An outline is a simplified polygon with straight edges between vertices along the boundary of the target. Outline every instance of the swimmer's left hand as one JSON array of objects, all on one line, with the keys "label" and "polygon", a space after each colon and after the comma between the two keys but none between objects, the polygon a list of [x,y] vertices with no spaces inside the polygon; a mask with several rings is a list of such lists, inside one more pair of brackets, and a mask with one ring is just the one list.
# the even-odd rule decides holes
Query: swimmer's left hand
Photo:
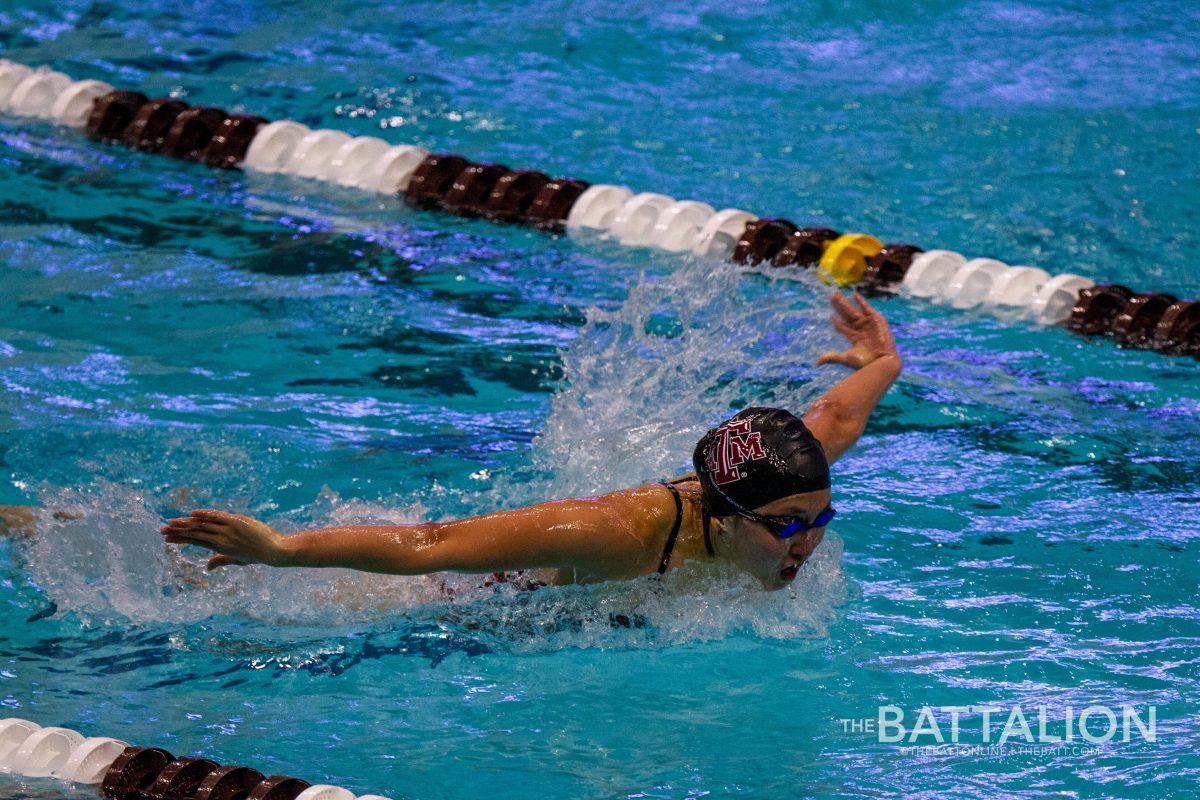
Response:
[{"label": "swimmer's left hand", "polygon": [[274,566],[284,566],[287,560],[284,545],[285,536],[267,524],[249,517],[210,509],[193,510],[187,517],[172,519],[161,530],[167,543],[197,545],[218,553],[207,562],[207,569],[212,570],[222,566],[258,563]]},{"label": "swimmer's left hand", "polygon": [[829,351],[820,356],[816,364],[838,363],[858,369],[882,358],[899,358],[892,333],[886,319],[857,292],[852,295],[856,304],[852,304],[840,292],[830,294],[830,302],[835,312],[832,318],[833,327],[850,342],[851,347],[842,351]]}]

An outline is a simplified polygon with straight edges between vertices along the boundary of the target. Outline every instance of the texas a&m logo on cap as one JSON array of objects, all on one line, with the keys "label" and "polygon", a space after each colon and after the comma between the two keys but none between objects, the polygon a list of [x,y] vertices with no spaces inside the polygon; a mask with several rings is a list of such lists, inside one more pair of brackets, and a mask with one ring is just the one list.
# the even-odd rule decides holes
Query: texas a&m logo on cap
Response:
[{"label": "texas a&m logo on cap", "polygon": [[715,484],[722,485],[736,481],[745,476],[736,467],[748,461],[755,461],[765,458],[766,454],[761,441],[761,433],[752,431],[750,420],[729,421],[718,429],[716,446],[709,449],[706,458],[706,464]]}]

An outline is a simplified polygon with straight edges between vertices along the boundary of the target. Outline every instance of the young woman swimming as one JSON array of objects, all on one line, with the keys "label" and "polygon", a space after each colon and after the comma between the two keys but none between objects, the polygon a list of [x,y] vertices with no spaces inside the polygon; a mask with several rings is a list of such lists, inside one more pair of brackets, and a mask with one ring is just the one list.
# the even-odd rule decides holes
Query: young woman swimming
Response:
[{"label": "young woman swimming", "polygon": [[660,573],[697,557],[729,561],[773,591],[788,585],[819,543],[831,518],[829,467],[859,439],[874,408],[902,370],[886,319],[855,292],[854,303],[834,292],[832,326],[850,342],[847,350],[824,353],[817,364],[839,363],[855,370],[818,399],[801,419],[782,409],[748,408],[706,433],[693,453],[694,473],[667,483],[653,483],[596,497],[562,500],[448,522],[399,525],[356,525],[317,529],[286,535],[251,517],[201,508],[162,527],[165,542],[196,545],[214,551],[207,568],[259,563],[277,567],[338,567],[391,574],[421,574],[438,572],[497,573],[499,579],[512,570],[547,570],[550,583],[593,582]]}]

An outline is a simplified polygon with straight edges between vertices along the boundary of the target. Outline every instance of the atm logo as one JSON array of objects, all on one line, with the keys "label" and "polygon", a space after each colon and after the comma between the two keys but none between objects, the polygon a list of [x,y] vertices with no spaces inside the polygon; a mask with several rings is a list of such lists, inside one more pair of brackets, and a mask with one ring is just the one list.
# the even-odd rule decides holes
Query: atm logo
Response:
[{"label": "atm logo", "polygon": [[743,476],[737,468],[741,464],[766,458],[766,454],[761,441],[761,433],[751,431],[751,422],[747,420],[726,423],[720,428],[717,447],[709,453],[708,466],[716,485],[721,485],[737,481]]}]

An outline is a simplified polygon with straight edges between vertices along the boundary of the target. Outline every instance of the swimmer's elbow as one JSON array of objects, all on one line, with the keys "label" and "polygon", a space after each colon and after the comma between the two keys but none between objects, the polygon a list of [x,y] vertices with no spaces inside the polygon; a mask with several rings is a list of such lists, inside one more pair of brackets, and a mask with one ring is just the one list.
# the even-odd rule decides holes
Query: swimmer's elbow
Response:
[{"label": "swimmer's elbow", "polygon": [[437,572],[453,572],[470,573],[496,571],[514,567],[502,553],[512,548],[505,546],[507,537],[495,535],[502,529],[500,525],[493,529],[484,518],[476,517],[444,523],[428,523],[423,526],[422,544],[409,555],[410,565],[416,575]]},{"label": "swimmer's elbow", "polygon": [[806,425],[821,444],[828,461],[832,464],[854,445],[863,433],[869,412],[855,403],[829,397],[825,397],[818,401],[803,418]]},{"label": "swimmer's elbow", "polygon": [[444,544],[448,538],[447,526],[441,523],[422,523],[404,527],[403,535],[396,537],[395,545],[390,551],[391,571],[395,574],[417,575],[440,571],[447,568],[439,565],[439,560],[444,550]]}]

